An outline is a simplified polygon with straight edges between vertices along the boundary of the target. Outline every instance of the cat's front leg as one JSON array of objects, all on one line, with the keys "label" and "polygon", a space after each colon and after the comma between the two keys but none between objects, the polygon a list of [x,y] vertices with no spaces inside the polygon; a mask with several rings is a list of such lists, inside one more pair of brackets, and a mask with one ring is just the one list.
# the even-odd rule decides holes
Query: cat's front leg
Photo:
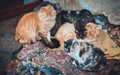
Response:
[{"label": "cat's front leg", "polygon": [[47,38],[50,43],[51,41],[51,36],[50,32],[47,32]]},{"label": "cat's front leg", "polygon": [[76,61],[74,60],[73,59],[72,64],[77,67]]}]

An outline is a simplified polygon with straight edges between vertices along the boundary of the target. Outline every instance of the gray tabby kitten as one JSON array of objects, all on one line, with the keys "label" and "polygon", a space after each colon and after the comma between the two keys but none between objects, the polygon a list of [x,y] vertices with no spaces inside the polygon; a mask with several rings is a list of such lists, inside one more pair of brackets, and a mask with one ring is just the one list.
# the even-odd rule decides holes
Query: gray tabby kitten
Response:
[{"label": "gray tabby kitten", "polygon": [[64,47],[65,52],[73,59],[73,63],[74,65],[82,70],[87,71],[99,71],[103,69],[104,67],[102,66],[106,65],[106,59],[104,53],[98,48],[94,46],[94,45],[87,42],[82,42],[78,40],[69,40],[65,42]]}]

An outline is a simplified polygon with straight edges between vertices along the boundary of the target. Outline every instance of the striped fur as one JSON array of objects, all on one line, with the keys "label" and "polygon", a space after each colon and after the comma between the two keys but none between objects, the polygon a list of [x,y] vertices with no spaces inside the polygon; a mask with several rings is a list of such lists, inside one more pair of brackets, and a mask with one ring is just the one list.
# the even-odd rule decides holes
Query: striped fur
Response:
[{"label": "striped fur", "polygon": [[81,70],[90,71],[98,71],[104,68],[100,65],[104,65],[106,63],[106,59],[104,53],[98,48],[92,44],[91,44],[87,42],[81,42],[78,40],[67,40],[69,41],[65,42],[64,49],[68,55],[72,58],[73,58],[74,61],[73,61],[75,65],[81,69]]}]

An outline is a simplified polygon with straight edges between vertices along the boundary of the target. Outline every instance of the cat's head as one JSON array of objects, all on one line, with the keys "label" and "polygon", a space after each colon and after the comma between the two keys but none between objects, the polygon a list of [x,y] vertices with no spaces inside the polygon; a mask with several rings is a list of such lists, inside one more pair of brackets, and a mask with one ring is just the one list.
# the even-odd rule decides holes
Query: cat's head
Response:
[{"label": "cat's head", "polygon": [[40,11],[38,9],[42,7],[50,5],[53,6],[57,13],[57,14],[61,12],[61,7],[59,3],[52,3],[48,1],[44,1],[40,3],[34,10],[35,11]]},{"label": "cat's head", "polygon": [[98,71],[102,69],[103,69],[103,65],[107,64],[106,63],[106,59],[104,53],[98,48],[92,44],[85,42],[81,42],[74,40],[69,40],[65,42],[64,47],[65,52],[71,57],[75,60],[75,66],[79,67],[81,70],[90,71]]},{"label": "cat's head", "polygon": [[52,5],[49,5],[41,7],[39,11],[38,12],[38,16],[41,21],[49,22],[54,21],[55,21],[56,17],[56,11]]},{"label": "cat's head", "polygon": [[85,29],[86,27],[86,32],[87,38],[92,39],[97,38],[97,37],[99,34],[99,30],[100,30],[99,26],[93,23],[87,23]]}]

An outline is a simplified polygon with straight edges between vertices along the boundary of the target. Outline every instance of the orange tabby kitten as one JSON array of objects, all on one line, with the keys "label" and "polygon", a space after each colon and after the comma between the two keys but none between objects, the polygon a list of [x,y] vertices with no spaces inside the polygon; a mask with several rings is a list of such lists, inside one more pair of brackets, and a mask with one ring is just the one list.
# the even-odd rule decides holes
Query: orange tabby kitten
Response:
[{"label": "orange tabby kitten", "polygon": [[86,30],[87,36],[88,39],[92,39],[97,37],[99,33],[99,29],[98,31],[99,28],[98,25],[97,25],[93,23],[89,22],[90,23],[87,23],[85,28],[88,30]]},{"label": "orange tabby kitten", "polygon": [[15,39],[16,40],[20,42],[21,43],[25,43],[23,44],[27,43],[36,42],[38,40],[40,40],[40,36],[47,37],[48,40],[51,41],[50,38],[50,32],[51,28],[55,25],[56,12],[54,8],[52,7],[54,6],[49,5],[41,7],[39,11],[37,12],[32,12],[25,15],[21,18],[16,28]]},{"label": "orange tabby kitten", "polygon": [[70,39],[76,39],[75,28],[73,24],[69,23],[66,23],[64,24],[60,27],[55,35],[55,37],[60,43],[60,48],[61,50],[64,46],[64,42]]},{"label": "orange tabby kitten", "polygon": [[110,38],[108,34],[99,28],[98,27],[96,24],[92,23],[87,23],[86,27],[87,31],[87,38],[91,39],[92,37],[92,39],[96,38],[97,39],[91,42],[91,43],[95,45],[101,49],[105,54],[108,60],[109,59],[120,59],[120,48],[118,47],[117,46],[114,41]]}]

